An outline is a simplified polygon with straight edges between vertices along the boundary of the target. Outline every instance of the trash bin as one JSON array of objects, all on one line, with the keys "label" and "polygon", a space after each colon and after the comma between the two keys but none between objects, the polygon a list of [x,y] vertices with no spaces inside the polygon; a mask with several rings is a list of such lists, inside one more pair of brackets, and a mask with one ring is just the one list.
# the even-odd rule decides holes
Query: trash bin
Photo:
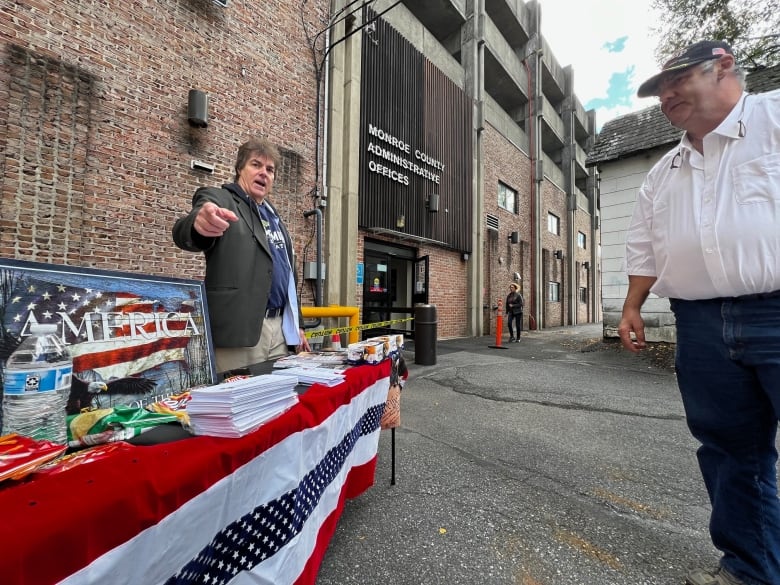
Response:
[{"label": "trash bin", "polygon": [[425,304],[419,304],[415,306],[415,336],[414,340],[415,360],[415,364],[426,365],[436,365],[437,325],[437,314],[435,305]]}]

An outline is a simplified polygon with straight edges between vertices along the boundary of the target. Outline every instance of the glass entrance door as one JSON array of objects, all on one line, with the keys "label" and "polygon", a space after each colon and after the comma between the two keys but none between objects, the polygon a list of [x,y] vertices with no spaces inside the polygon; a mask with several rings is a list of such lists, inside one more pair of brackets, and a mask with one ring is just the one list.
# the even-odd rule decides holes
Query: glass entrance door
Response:
[{"label": "glass entrance door", "polygon": [[392,333],[400,333],[410,337],[414,329],[412,319],[414,312],[414,259],[382,251],[366,249],[364,264],[363,307],[362,315],[364,324],[375,323],[383,324],[370,329],[363,330],[362,337],[365,338]]},{"label": "glass entrance door", "polygon": [[[392,307],[393,288],[397,291],[397,283],[391,281],[392,276],[391,267],[391,258],[389,254],[367,251],[365,257],[365,272],[363,296],[364,301],[363,312],[363,324],[378,323],[389,321]],[[363,338],[371,337],[384,334],[387,330],[386,326],[363,330]]]}]

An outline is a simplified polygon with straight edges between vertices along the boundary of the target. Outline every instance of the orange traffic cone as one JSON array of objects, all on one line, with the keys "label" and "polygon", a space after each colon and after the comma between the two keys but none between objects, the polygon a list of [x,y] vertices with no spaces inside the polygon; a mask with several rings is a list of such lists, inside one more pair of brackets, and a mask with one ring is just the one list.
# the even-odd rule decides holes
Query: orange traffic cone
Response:
[{"label": "orange traffic cone", "polygon": [[331,345],[331,349],[336,350],[341,350],[341,340],[340,335],[336,334],[332,335]]},{"label": "orange traffic cone", "polygon": [[509,349],[506,347],[502,346],[503,326],[503,321],[502,300],[498,298],[497,303],[496,332],[495,341],[495,345],[489,345],[488,348],[503,349]]}]

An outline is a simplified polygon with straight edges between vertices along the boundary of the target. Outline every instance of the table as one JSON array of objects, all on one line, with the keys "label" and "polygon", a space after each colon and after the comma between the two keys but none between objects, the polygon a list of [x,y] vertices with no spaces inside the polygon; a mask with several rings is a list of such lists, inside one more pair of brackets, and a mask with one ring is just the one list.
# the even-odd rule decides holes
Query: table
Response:
[{"label": "table", "polygon": [[314,384],[294,407],[247,436],[237,439],[200,437],[117,452],[116,456],[13,485],[0,486],[0,574],[3,585],[84,584],[110,583],[114,585],[210,583],[294,585],[313,583],[346,499],[356,497],[373,484],[381,417],[387,395],[391,365],[388,360],[380,364],[348,369],[344,382],[332,388]]}]

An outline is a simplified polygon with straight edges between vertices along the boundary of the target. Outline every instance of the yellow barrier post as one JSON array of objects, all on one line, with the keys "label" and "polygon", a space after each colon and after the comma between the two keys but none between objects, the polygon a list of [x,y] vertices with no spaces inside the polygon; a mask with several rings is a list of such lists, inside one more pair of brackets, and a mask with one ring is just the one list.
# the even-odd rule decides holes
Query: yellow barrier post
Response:
[{"label": "yellow barrier post", "polygon": [[349,336],[349,343],[355,343],[359,341],[359,331],[412,321],[415,317],[393,319],[386,321],[371,323],[359,324],[359,309],[356,307],[332,305],[328,307],[302,307],[302,313],[305,318],[318,318],[349,317],[350,321],[349,326],[318,329],[306,332],[306,337],[310,339],[314,337],[327,337],[333,335],[340,335],[346,332]]},{"label": "yellow barrier post", "polygon": [[327,307],[301,307],[303,318],[329,318],[348,317],[350,330],[348,334],[348,343],[356,343],[359,339],[359,332],[357,328],[359,321],[359,307],[348,306],[331,305]]}]

